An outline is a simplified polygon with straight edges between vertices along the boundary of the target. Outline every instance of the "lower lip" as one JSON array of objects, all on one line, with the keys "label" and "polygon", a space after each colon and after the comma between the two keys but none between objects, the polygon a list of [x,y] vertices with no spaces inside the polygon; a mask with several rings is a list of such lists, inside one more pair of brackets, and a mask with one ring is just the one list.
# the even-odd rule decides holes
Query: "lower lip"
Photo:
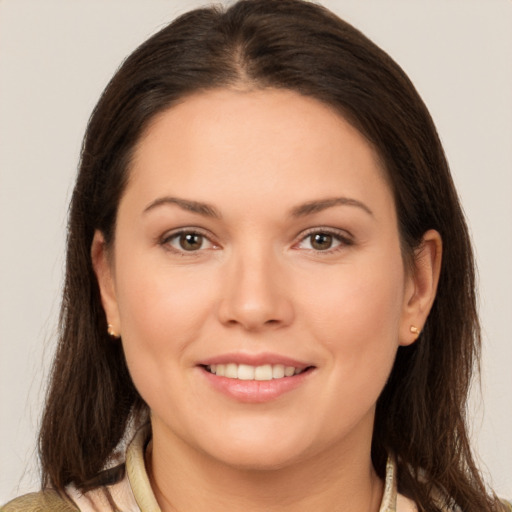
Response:
[{"label": "lower lip", "polygon": [[218,376],[207,371],[204,367],[199,368],[202,373],[214,389],[238,401],[248,403],[262,403],[274,400],[283,395],[301,386],[309,377],[313,370],[313,368],[308,369],[297,375],[264,381],[250,380],[241,380]]}]

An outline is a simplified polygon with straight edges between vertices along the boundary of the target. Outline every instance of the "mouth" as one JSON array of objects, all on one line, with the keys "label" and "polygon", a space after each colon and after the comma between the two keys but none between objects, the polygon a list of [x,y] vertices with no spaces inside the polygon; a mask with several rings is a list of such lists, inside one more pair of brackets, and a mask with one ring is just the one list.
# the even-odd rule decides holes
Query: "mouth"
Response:
[{"label": "mouth", "polygon": [[300,360],[288,357],[282,354],[268,353],[251,354],[238,352],[229,354],[218,355],[199,362],[196,367],[200,370],[210,388],[236,401],[244,403],[265,403],[276,399],[297,389],[302,389],[316,371],[317,367]]},{"label": "mouth", "polygon": [[221,364],[201,365],[204,370],[218,377],[224,377],[230,379],[245,381],[269,381],[288,378],[296,376],[311,370],[315,367],[309,366],[304,367],[290,366],[282,364],[265,364],[257,366],[247,364],[227,363]]}]

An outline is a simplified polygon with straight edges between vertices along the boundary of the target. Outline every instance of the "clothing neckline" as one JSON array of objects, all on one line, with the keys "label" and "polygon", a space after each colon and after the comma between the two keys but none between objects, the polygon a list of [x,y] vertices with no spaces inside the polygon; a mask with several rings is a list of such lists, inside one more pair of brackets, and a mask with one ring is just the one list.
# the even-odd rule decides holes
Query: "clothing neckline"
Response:
[{"label": "clothing neckline", "polygon": [[[145,461],[144,452],[151,434],[151,428],[149,423],[139,429],[132,440],[127,449],[126,456],[126,474],[136,502],[139,507],[141,512],[161,512],[160,508],[153,492],[145,465]],[[380,505],[379,512],[403,512],[397,509],[397,497],[398,499],[396,472],[396,465],[392,457],[387,458],[383,497]],[[410,511],[417,510],[412,502],[404,497],[400,496],[402,502],[408,502]]]}]

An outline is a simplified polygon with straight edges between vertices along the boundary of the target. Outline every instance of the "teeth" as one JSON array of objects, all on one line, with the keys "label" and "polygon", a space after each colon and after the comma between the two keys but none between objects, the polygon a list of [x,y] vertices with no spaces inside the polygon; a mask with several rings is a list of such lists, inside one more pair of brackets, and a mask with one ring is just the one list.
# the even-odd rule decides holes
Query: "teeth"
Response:
[{"label": "teeth", "polygon": [[266,365],[255,367],[254,372],[254,379],[257,380],[271,380],[273,377],[272,365],[268,364],[269,365]]},{"label": "teeth", "polygon": [[283,378],[285,375],[285,369],[284,365],[278,364],[272,366],[272,376],[274,379]]},{"label": "teeth", "polygon": [[255,367],[243,364],[239,364],[241,365],[238,365],[238,379],[241,380],[254,380],[255,376]]},{"label": "teeth", "polygon": [[233,363],[230,363],[226,365],[225,370],[225,377],[237,379],[238,377],[238,365]]},{"label": "teeth", "polygon": [[285,367],[284,372],[286,377],[290,377],[294,375],[295,373],[295,368],[290,366],[286,366],[288,367]]},{"label": "teeth", "polygon": [[207,370],[218,376],[222,376],[233,379],[244,380],[268,381],[274,379],[278,379],[286,377],[291,377],[301,373],[305,370],[291,366],[285,366],[281,364],[272,365],[268,364],[259,366],[254,366],[243,364],[238,365],[234,363],[227,363],[208,366]]}]

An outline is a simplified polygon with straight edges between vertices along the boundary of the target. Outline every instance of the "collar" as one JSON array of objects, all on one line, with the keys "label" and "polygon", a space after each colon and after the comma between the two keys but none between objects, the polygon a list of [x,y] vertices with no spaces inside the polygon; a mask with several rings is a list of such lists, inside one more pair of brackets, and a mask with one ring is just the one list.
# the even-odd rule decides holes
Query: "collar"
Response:
[{"label": "collar", "polygon": [[[126,474],[135,500],[141,512],[161,512],[151,487],[145,466],[144,457],[144,451],[151,433],[150,428],[150,424],[145,424],[135,435],[126,452]],[[402,496],[397,493],[396,465],[392,457],[389,457],[386,466],[385,484],[383,496],[379,512],[414,512],[417,510],[413,502]]]}]

